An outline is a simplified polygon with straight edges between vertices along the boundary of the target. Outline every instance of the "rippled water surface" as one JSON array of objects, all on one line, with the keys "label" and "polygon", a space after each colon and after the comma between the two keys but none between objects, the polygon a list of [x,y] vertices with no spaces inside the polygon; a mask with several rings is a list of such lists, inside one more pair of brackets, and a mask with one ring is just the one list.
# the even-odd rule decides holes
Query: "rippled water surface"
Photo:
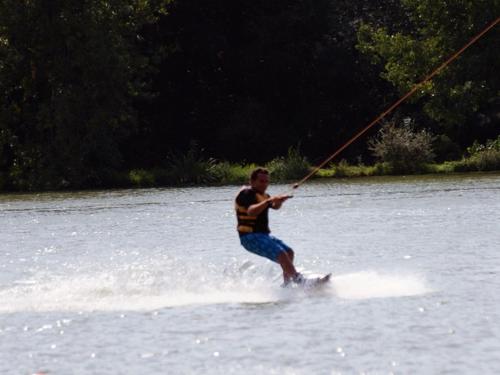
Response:
[{"label": "rippled water surface", "polygon": [[[500,174],[462,176],[337,180],[307,183],[279,210],[270,214],[272,232],[295,249],[297,266],[305,273],[334,273],[330,286],[316,292],[281,289],[279,267],[241,249],[236,233],[232,201],[239,187],[130,190],[98,192],[0,195],[0,374],[290,374],[499,374],[500,366]],[[289,189],[284,185],[272,185],[269,193],[283,193]]]}]

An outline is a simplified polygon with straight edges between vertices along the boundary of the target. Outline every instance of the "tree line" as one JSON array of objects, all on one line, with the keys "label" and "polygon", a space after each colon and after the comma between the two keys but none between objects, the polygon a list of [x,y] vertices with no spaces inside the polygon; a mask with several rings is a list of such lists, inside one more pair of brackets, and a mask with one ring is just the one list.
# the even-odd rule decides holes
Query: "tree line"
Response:
[{"label": "tree line", "polygon": [[[195,142],[209,157],[239,163],[264,163],[296,147],[314,163],[329,154],[500,14],[500,0],[253,0],[0,0],[0,190],[18,190],[97,187],[113,186],[118,174],[136,168],[159,168],[169,166],[173,155],[186,154]],[[438,161],[460,157],[474,141],[483,142],[500,134],[500,29],[498,25],[394,114],[392,121],[411,121],[417,130],[427,130],[436,136],[435,153]],[[374,130],[365,139],[351,146],[342,156],[347,159],[372,160],[367,141]]]}]

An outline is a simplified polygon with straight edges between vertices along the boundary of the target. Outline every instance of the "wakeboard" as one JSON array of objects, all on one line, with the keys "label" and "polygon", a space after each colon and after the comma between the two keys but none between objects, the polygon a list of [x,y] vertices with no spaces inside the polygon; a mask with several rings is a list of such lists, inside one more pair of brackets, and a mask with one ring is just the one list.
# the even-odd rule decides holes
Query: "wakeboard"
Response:
[{"label": "wakeboard", "polygon": [[327,274],[322,276],[306,277],[305,281],[301,284],[299,285],[305,288],[317,288],[323,286],[329,282],[332,275],[333,274],[329,273]]},{"label": "wakeboard", "polygon": [[325,275],[314,275],[304,276],[304,279],[300,283],[292,282],[286,284],[282,284],[282,287],[289,288],[316,289],[326,285],[329,282],[332,275],[333,274],[329,273]]}]

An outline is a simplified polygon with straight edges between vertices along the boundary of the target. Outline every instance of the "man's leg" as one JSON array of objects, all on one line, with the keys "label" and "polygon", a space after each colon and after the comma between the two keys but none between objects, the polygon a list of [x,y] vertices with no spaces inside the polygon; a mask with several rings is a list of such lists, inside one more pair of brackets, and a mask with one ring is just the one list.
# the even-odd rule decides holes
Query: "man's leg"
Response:
[{"label": "man's leg", "polygon": [[296,277],[298,273],[297,272],[293,264],[293,252],[292,250],[290,255],[290,251],[284,251],[279,254],[277,260],[283,270],[284,283],[286,284],[288,283]]},{"label": "man's leg", "polygon": [[245,249],[253,253],[267,258],[278,263],[282,268],[283,272],[284,282],[286,284],[300,276],[293,265],[294,253],[292,249],[291,249],[279,239],[272,237],[266,234],[254,233],[256,234],[250,234],[240,237],[241,243]]}]

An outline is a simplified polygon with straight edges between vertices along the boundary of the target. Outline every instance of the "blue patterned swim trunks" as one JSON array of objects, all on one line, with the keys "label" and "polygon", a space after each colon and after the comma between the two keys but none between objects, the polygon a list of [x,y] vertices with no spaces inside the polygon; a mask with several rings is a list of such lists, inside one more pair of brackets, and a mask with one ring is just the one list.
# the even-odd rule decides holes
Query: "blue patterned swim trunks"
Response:
[{"label": "blue patterned swim trunks", "polygon": [[243,247],[250,252],[267,258],[272,261],[277,262],[278,255],[292,249],[282,241],[277,238],[266,233],[249,233],[244,235],[240,236],[240,241]]}]

